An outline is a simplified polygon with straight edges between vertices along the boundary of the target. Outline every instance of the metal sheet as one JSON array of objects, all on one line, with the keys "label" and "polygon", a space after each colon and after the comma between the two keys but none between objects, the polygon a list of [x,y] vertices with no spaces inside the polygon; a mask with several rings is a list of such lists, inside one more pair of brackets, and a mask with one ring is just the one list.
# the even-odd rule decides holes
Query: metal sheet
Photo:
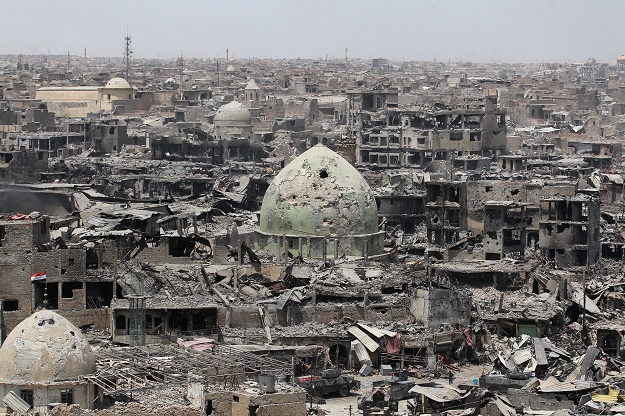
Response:
[{"label": "metal sheet", "polygon": [[360,341],[356,340],[355,340],[351,342],[351,347],[355,352],[360,364],[366,364],[370,366],[372,366],[372,362],[370,357],[369,354],[364,346]]},{"label": "metal sheet", "polygon": [[374,327],[365,324],[359,323],[357,325],[364,330],[373,336],[379,339],[384,337],[384,333],[382,332],[378,329]]},{"label": "metal sheet", "polygon": [[535,357],[536,359],[537,365],[548,365],[548,361],[546,355],[544,345],[541,339],[539,338],[534,338],[533,340]]},{"label": "metal sheet", "polygon": [[540,383],[539,391],[544,393],[553,392],[551,393],[565,392],[569,392],[589,390],[596,388],[598,384],[593,382],[585,381],[566,382],[561,382],[551,375],[550,377]]},{"label": "metal sheet", "polygon": [[584,294],[583,289],[576,287],[574,283],[569,284],[570,292],[570,299],[574,302],[579,306],[583,308],[585,307],[586,311],[592,314],[599,314],[601,311],[594,301]]},{"label": "metal sheet", "polygon": [[[558,348],[545,338],[546,339],[542,339],[545,350],[549,350],[556,354],[555,358],[558,358],[558,356],[564,356],[570,358],[571,358],[571,355],[566,351],[562,349]],[[550,356],[551,358],[551,353]]]},{"label": "metal sheet", "polygon": [[379,348],[379,344],[370,337],[359,328],[357,326],[353,326],[349,328],[348,327],[347,331],[359,340],[369,351],[374,352]]},{"label": "metal sheet", "polygon": [[516,414],[516,410],[512,406],[505,402],[499,397],[497,397],[494,401],[495,404],[503,416],[515,416]]},{"label": "metal sheet", "polygon": [[[580,380],[587,380],[587,374],[589,370],[593,367],[595,359],[596,359],[600,352],[599,348],[591,346],[587,350],[584,356],[584,359],[580,367]],[[590,378],[592,381],[592,376]]]},{"label": "metal sheet", "polygon": [[511,358],[512,358],[513,361],[517,366],[526,362],[530,360],[532,357],[531,353],[529,348],[525,349],[523,349],[515,351]]},{"label": "metal sheet", "polygon": [[409,390],[410,393],[422,394],[430,399],[440,403],[446,403],[444,402],[459,400],[466,397],[470,394],[470,391],[461,390],[452,386],[444,385],[436,383],[429,383],[429,385],[416,385]]},{"label": "metal sheet", "polygon": [[3,402],[11,409],[18,413],[27,413],[31,406],[14,392],[9,390],[9,393],[3,398]]},{"label": "metal sheet", "polygon": [[393,337],[397,335],[397,333],[392,331],[389,331],[373,327],[365,324],[359,323],[357,325],[368,332],[374,336],[378,338],[383,338],[381,337],[386,336]]}]

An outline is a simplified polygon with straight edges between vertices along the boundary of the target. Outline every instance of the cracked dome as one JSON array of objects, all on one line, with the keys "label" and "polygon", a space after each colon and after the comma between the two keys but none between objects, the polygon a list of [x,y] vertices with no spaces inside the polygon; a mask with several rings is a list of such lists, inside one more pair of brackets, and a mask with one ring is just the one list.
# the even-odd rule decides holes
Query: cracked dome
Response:
[{"label": "cracked dome", "polygon": [[340,236],[370,234],[378,232],[378,211],[372,191],[360,173],[341,156],[322,145],[318,145],[303,153],[286,166],[274,179],[267,190],[262,203],[260,218],[260,231],[264,233],[303,236]]},{"label": "cracked dome", "polygon": [[42,310],[35,313],[18,324],[8,336],[0,349],[0,381],[9,382],[41,384],[52,383],[59,381],[77,379],[82,376],[94,373],[96,369],[95,358],[90,346],[78,328],[65,318],[50,310]]}]

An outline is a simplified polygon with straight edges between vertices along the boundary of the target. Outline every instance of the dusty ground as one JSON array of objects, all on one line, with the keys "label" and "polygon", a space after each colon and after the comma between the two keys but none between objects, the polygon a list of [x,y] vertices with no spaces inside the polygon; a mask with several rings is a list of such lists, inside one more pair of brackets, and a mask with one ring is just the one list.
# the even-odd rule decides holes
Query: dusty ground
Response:
[{"label": "dusty ground", "polygon": [[[362,411],[357,409],[357,400],[359,395],[371,390],[374,381],[383,380],[389,378],[386,376],[381,376],[377,375],[373,376],[365,377],[358,375],[354,377],[361,382],[361,386],[360,390],[353,392],[350,396],[342,398],[334,396],[326,398],[326,404],[318,405],[319,409],[326,411],[329,416],[338,416],[361,415]],[[473,379],[477,378],[481,375],[483,370],[487,373],[492,370],[492,366],[486,366],[466,365],[461,368],[461,370],[455,373],[454,384],[458,385],[463,384],[473,384]],[[399,405],[399,413],[400,415],[407,411],[406,404],[406,400],[402,400]],[[440,378],[435,381],[446,382],[449,380]],[[353,407],[350,414],[350,405]]]}]

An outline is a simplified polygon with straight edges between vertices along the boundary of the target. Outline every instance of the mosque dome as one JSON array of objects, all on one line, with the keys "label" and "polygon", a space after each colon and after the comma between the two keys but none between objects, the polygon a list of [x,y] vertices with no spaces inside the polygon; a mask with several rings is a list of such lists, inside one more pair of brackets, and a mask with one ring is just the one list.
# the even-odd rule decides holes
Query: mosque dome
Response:
[{"label": "mosque dome", "polygon": [[286,166],[274,179],[267,190],[262,203],[260,219],[260,232],[267,234],[297,236],[352,236],[379,233],[378,220],[378,212],[373,192],[360,173],[350,164],[338,154],[320,144],[303,153]]},{"label": "mosque dome", "polygon": [[216,113],[214,119],[215,124],[219,126],[221,125],[236,124],[242,124],[251,125],[251,115],[248,109],[238,102],[233,101],[229,103],[220,107]]},{"label": "mosque dome", "polygon": [[22,384],[44,384],[74,379],[94,373],[96,369],[95,358],[90,346],[78,328],[65,318],[50,310],[42,310],[35,313],[18,324],[8,336],[0,349],[0,381]]},{"label": "mosque dome", "polygon": [[131,85],[124,79],[119,77],[115,77],[108,81],[104,88],[109,89],[132,89]]}]

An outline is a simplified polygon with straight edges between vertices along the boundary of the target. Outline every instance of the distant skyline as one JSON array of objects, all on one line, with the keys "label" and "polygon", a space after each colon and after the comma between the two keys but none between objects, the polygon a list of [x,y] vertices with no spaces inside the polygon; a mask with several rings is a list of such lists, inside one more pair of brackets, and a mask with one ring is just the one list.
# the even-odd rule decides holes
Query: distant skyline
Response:
[{"label": "distant skyline", "polygon": [[234,58],[344,58],[346,47],[350,58],[387,58],[391,60],[499,62],[578,62],[593,58],[600,62],[615,63],[617,56],[625,54],[625,0],[577,0],[319,0],[312,2],[277,0],[223,0],[218,2],[210,0],[147,1],[113,0],[102,2],[79,0],[23,0],[2,3],[2,23],[0,27],[0,54],[63,54],[82,55],[86,46],[87,56],[122,57],[127,30],[132,38],[132,47],[136,58],[173,58],[182,55],[189,58],[225,57],[227,47]]}]

